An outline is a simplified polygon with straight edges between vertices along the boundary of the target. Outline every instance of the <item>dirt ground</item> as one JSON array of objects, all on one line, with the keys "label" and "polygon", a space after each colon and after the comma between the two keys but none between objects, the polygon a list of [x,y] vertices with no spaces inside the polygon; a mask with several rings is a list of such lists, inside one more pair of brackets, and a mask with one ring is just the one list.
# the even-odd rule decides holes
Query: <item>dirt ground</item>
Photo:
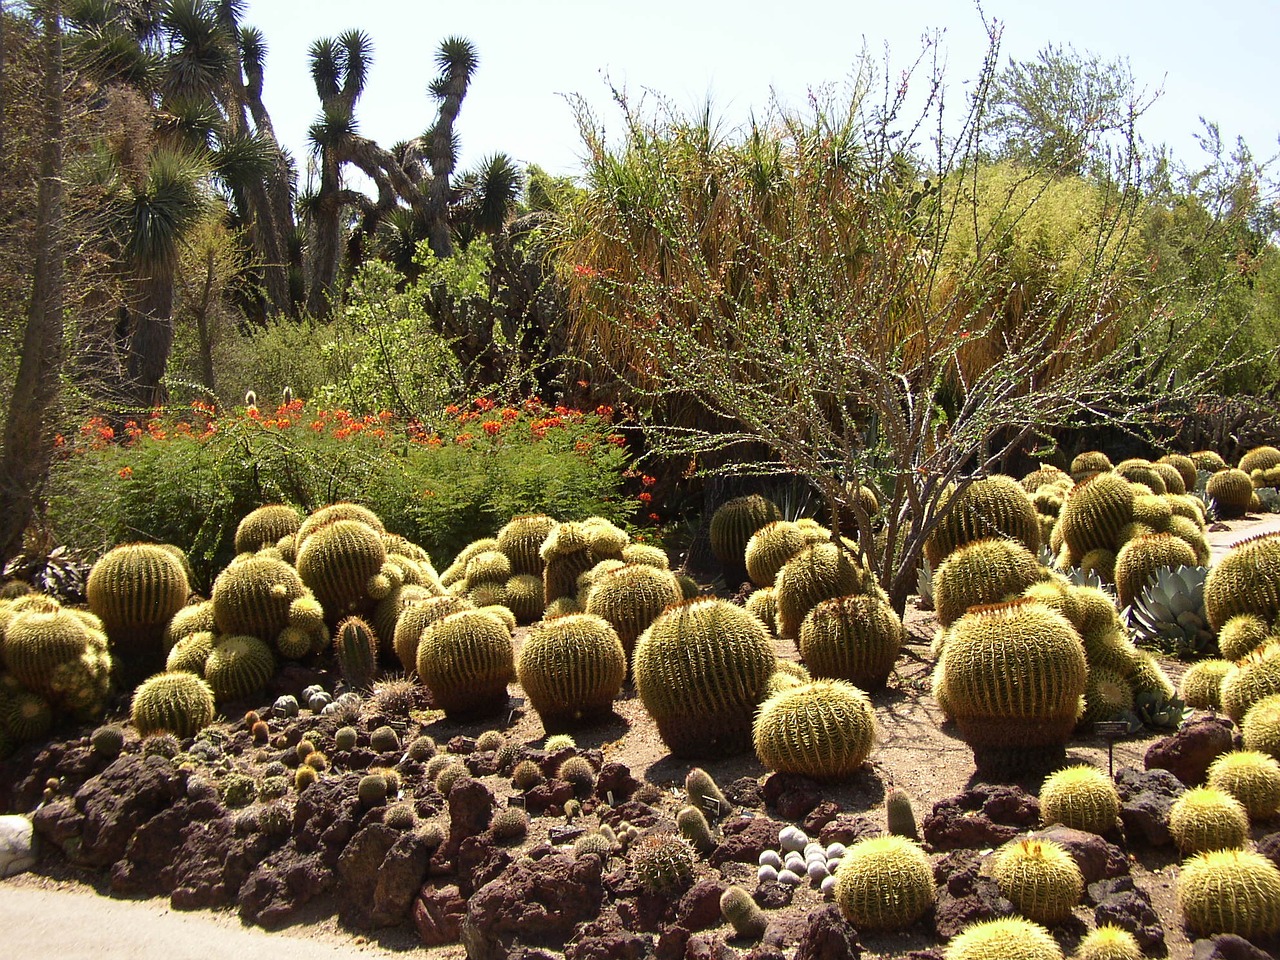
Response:
[{"label": "dirt ground", "polygon": [[[300,947],[313,957],[394,957],[412,953],[442,958],[462,957],[460,946],[425,951],[408,925],[368,938],[345,931],[321,908],[278,934],[242,926],[235,914],[183,913],[171,910],[166,900],[122,901],[100,896],[94,885],[103,879],[78,873],[58,860],[46,859],[35,871],[0,883],[0,941],[5,958],[49,957],[109,960],[128,957],[179,960],[225,956],[251,960],[279,956],[281,946]],[[931,614],[910,607],[906,619],[909,637],[888,687],[874,696],[881,740],[864,770],[850,780],[830,786],[829,796],[845,809],[884,822],[883,799],[886,788],[899,786],[915,799],[918,818],[936,802],[968,787],[974,772],[971,750],[942,725],[941,714],[929,693],[930,647],[934,626]],[[691,764],[671,758],[633,692],[623,694],[610,721],[574,735],[580,748],[600,748],[605,759],[625,762],[634,774],[664,788],[679,788]],[[1174,884],[1178,861],[1172,852],[1143,853],[1132,867],[1135,883],[1147,890],[1165,924],[1171,960],[1189,959],[1191,950],[1175,919]],[[937,944],[932,936],[921,933],[862,937],[867,958],[890,957]],[[1209,534],[1216,556],[1243,537],[1280,529],[1280,517],[1232,522]],[[702,764],[722,785],[743,776],[762,777],[766,772],[752,754]],[[1146,733],[1114,744],[1114,766],[1141,766],[1146,748],[1163,734]],[[514,742],[539,742],[546,736],[535,712],[522,709],[503,733]],[[1108,768],[1108,750],[1104,741],[1083,739],[1070,743],[1069,758]],[[460,724],[439,720],[424,730],[441,743],[458,734],[474,736],[494,723]],[[820,893],[803,886],[788,911],[804,911],[821,904]],[[545,838],[545,818],[535,818],[529,842]],[[1176,682],[1185,665],[1164,660],[1165,668]],[[493,778],[496,796],[511,792],[505,778]],[[788,642],[779,642],[779,654],[795,657],[795,648]],[[1091,911],[1081,906],[1078,916],[1090,921]]]}]

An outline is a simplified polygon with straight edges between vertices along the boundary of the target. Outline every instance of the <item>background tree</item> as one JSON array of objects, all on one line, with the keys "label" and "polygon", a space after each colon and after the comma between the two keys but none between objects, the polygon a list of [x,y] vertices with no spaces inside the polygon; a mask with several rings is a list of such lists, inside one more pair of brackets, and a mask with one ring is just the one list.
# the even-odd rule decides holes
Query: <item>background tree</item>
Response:
[{"label": "background tree", "polygon": [[[944,77],[923,77],[929,97],[922,116],[902,115],[909,84],[892,84],[877,100],[864,82],[849,102],[813,97],[809,113],[775,107],[769,119],[730,136],[705,117],[689,119],[669,109],[649,115],[619,99],[626,120],[623,141],[613,146],[588,111],[578,113],[588,160],[586,189],[566,210],[559,240],[561,278],[570,291],[572,330],[579,353],[622,380],[649,415],[645,438],[652,451],[685,469],[735,475],[782,475],[802,478],[822,495],[835,533],[856,534],[858,548],[900,612],[914,587],[923,544],[957,490],[1019,452],[1102,417],[1115,429],[1144,430],[1160,406],[1205,386],[1199,374],[1166,389],[1166,374],[1200,346],[1191,316],[1180,317],[1178,334],[1157,351],[1149,346],[1166,323],[1165,289],[1144,285],[1145,257],[1137,235],[1144,203],[1131,152],[1121,156],[1106,177],[1091,179],[985,160],[980,136],[995,82],[995,35],[963,124],[942,115]],[[882,493],[883,527],[875,527],[854,493],[865,482]],[[924,153],[915,146],[926,130],[959,130]],[[1230,354],[1229,338],[1202,359],[1208,368]],[[1212,289],[1199,289],[1201,315],[1212,308]]]},{"label": "background tree", "polygon": [[995,156],[1065,174],[1101,173],[1111,166],[1104,154],[1107,144],[1123,149],[1145,104],[1126,58],[1106,60],[1094,53],[1079,53],[1073,47],[1050,44],[1029,61],[1011,61],[994,78],[987,104],[986,135]]},{"label": "background tree", "polygon": [[42,34],[40,48],[43,78],[41,86],[42,129],[36,221],[31,251],[33,266],[21,359],[5,422],[3,455],[0,459],[0,566],[21,550],[24,532],[34,516],[37,492],[47,474],[55,442],[48,416],[58,393],[62,366],[64,289],[63,158],[63,62],[61,12],[59,0],[47,0],[38,7]]}]

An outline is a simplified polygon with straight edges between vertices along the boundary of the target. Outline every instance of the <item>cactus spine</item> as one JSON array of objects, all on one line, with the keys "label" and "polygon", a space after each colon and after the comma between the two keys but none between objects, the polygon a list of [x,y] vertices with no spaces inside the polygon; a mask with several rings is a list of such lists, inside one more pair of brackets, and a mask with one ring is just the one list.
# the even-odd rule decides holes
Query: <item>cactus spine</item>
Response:
[{"label": "cactus spine", "polygon": [[890,835],[860,840],[848,849],[836,871],[835,901],[845,919],[857,927],[875,930],[902,930],[910,926],[933,905],[935,891],[932,870],[928,859],[918,845],[903,837]]},{"label": "cactus spine", "polygon": [[768,924],[768,919],[746,889],[735,885],[728,887],[721,896],[720,907],[722,916],[733,928],[736,934],[751,940],[758,940],[763,936]]},{"label": "cactus spine", "polygon": [[213,721],[215,706],[214,692],[205,681],[187,672],[157,674],[143,682],[134,692],[131,709],[132,722],[143,737],[158,733],[168,733],[181,738],[190,738]]},{"label": "cactus spine", "polygon": [[1012,902],[1021,914],[1031,920],[1053,926],[1066,919],[1080,899],[1083,888],[1083,877],[1074,859],[1058,844],[1051,841],[1026,839],[1009,843],[995,857],[991,871],[1003,895]]},{"label": "cactus spine", "polygon": [[436,705],[450,715],[478,714],[502,709],[507,700],[507,683],[514,678],[514,654],[510,632],[501,621],[483,611],[473,610],[452,614],[424,629],[417,651],[417,672],[422,681],[431,691]]},{"label": "cactus spine", "polygon": [[368,686],[377,672],[377,638],[371,626],[362,618],[353,616],[345,619],[336,627],[334,643],[336,659],[341,673],[349,686],[358,688]]},{"label": "cactus spine", "polygon": [[843,681],[818,680],[776,693],[762,704],[755,720],[753,734],[757,756],[766,767],[782,772],[800,774],[818,779],[830,779],[848,776],[858,769],[870,753],[876,734],[874,710],[863,692]]},{"label": "cactus spine", "polygon": [[627,662],[622,644],[612,626],[602,618],[591,614],[570,614],[537,625],[525,639],[516,666],[518,680],[546,729],[553,730],[608,714],[625,678]]},{"label": "cactus spine", "polygon": [[1121,803],[1118,793],[1110,778],[1094,767],[1087,765],[1077,765],[1058,771],[1045,780],[1040,793],[1041,816],[1045,824],[1060,823],[1070,828],[1100,834],[1107,833],[1113,829],[1119,815]]},{"label": "cactus spine", "polygon": [[814,677],[846,680],[863,690],[871,691],[882,688],[892,670],[903,641],[903,629],[901,621],[891,606],[877,594],[836,598],[820,602],[807,614],[800,627],[798,645],[801,656]]},{"label": "cactus spine", "polygon": [[768,633],[756,617],[726,600],[695,599],[667,608],[638,639],[634,659],[635,684],[640,699],[656,723],[663,740],[677,756],[718,755],[747,748],[750,744],[752,715],[762,699],[776,660]]},{"label": "cactus spine", "polygon": [[1202,853],[1187,860],[1178,879],[1176,892],[1178,905],[1188,932],[1192,937],[1231,934],[1247,938],[1268,937],[1280,932],[1280,869],[1263,855],[1241,850],[1220,850]]}]

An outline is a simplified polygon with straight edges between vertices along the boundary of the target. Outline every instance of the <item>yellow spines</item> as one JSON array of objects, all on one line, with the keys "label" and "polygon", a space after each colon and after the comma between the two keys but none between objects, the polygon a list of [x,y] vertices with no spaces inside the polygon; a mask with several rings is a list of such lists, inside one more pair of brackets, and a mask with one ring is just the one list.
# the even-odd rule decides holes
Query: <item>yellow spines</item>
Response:
[{"label": "yellow spines", "polygon": [[1251,706],[1266,697],[1280,693],[1280,642],[1272,642],[1249,654],[1238,662],[1224,677],[1220,689],[1220,695],[1223,712],[1238,724]]},{"label": "yellow spines", "polygon": [[1083,645],[1073,627],[1061,614],[1033,601],[1021,600],[972,609],[952,627],[936,669],[941,671],[940,691],[966,740],[975,748],[1048,746],[1065,743],[1074,728],[1085,687],[1087,669]]},{"label": "yellow spines", "polygon": [[257,551],[265,547],[273,547],[284,537],[296,534],[302,522],[302,517],[294,507],[284,504],[270,504],[254,509],[243,517],[238,526],[234,538],[234,549],[237,554]]},{"label": "yellow spines", "polygon": [[1247,814],[1242,804],[1224,791],[1209,787],[1189,789],[1175,801],[1169,813],[1169,828],[1179,849],[1184,855],[1213,850],[1242,848],[1248,836],[1249,823]]},{"label": "yellow spines", "polygon": [[779,572],[775,585],[778,636],[795,640],[805,616],[821,601],[835,597],[878,592],[878,587],[871,573],[857,555],[830,542],[823,542],[806,547],[785,564]]},{"label": "yellow spines", "polygon": [[1070,551],[1074,563],[1094,549],[1116,550],[1122,541],[1121,530],[1133,521],[1133,508],[1136,495],[1134,487],[1122,477],[1114,473],[1101,473],[1078,483],[1069,491],[1059,518],[1063,539]]},{"label": "yellow spines", "polygon": [[1080,869],[1069,853],[1054,841],[1025,839],[1012,841],[999,851],[992,862],[991,875],[998,883],[1001,894],[1011,901],[1021,914],[1031,920],[1048,925],[1055,925],[1066,919],[1080,899],[1084,884]]},{"label": "yellow spines", "polygon": [[163,632],[170,619],[185,605],[190,591],[187,575],[176,556],[159,545],[138,543],[118,546],[108,552],[93,565],[86,584],[86,593],[90,610],[102,620],[113,647],[120,653],[147,661],[163,659]]},{"label": "yellow spines", "polygon": [[1121,547],[1116,556],[1115,575],[1119,604],[1121,608],[1132,605],[1139,599],[1148,582],[1157,570],[1163,567],[1196,566],[1195,551],[1181,539],[1168,533],[1156,533],[1131,539]]},{"label": "yellow spines", "polygon": [[745,550],[745,563],[748,574],[753,583],[762,588],[774,586],[778,573],[786,563],[810,542],[802,528],[790,521],[780,520],[766,524],[756,531],[748,541]]},{"label": "yellow spines", "polygon": [[1221,710],[1220,690],[1222,681],[1234,665],[1228,660],[1210,659],[1191,664],[1179,682],[1178,697],[1190,707],[1207,710]]},{"label": "yellow spines", "polygon": [[778,692],[762,704],[753,724],[754,747],[761,763],[769,769],[821,779],[834,779],[851,775],[864,763],[872,748],[876,734],[874,710],[865,694],[851,684],[838,680],[817,680]]},{"label": "yellow spines", "polygon": [[1204,589],[1205,609],[1212,629],[1219,631],[1229,619],[1238,614],[1254,614],[1267,623],[1274,623],[1280,615],[1280,534],[1266,534],[1241,541],[1217,562],[1209,572]]},{"label": "yellow spines", "polygon": [[1016,917],[1011,917],[977,922],[967,927],[949,942],[944,952],[944,960],[1063,960],[1062,950],[1049,932],[1039,924]]},{"label": "yellow spines", "polygon": [[289,625],[290,604],[309,593],[296,569],[286,561],[261,554],[242,554],[224,569],[214,581],[211,600],[213,617],[218,631],[227,634],[248,634],[272,644],[278,634]]},{"label": "yellow spines", "polygon": [[917,844],[902,836],[888,835],[861,840],[849,847],[836,870],[835,901],[845,919],[858,928],[872,930],[905,930],[927,912],[934,902],[935,888],[929,859]]},{"label": "yellow spines", "polygon": [[982,539],[999,538],[1017,540],[1034,553],[1040,545],[1040,529],[1035,508],[1027,492],[1011,477],[996,475],[972,483],[960,493],[946,501],[944,513],[925,544],[925,555],[936,569],[951,552],[967,543]]},{"label": "yellow spines", "polygon": [[1280,760],[1280,694],[1266,697],[1251,706],[1245,714],[1241,724],[1242,741],[1245,749],[1259,751]]},{"label": "yellow spines", "polygon": [[743,565],[747,543],[759,529],[769,523],[783,519],[776,504],[762,496],[753,494],[729,500],[716,509],[712,517],[709,534],[712,551],[718,560],[728,567],[740,569]]},{"label": "yellow spines", "polygon": [[515,517],[499,530],[496,538],[497,546],[510,560],[512,573],[542,577],[544,562],[539,552],[543,543],[557,523],[553,518],[544,514],[532,514]]},{"label": "yellow spines", "polygon": [[436,705],[450,715],[480,714],[501,709],[507,702],[507,685],[514,677],[514,651],[510,632],[501,620],[481,610],[465,610],[447,616],[423,629],[417,650],[417,670],[419,678],[430,690]]},{"label": "yellow spines", "polygon": [[1213,474],[1206,483],[1205,495],[1217,505],[1219,518],[1225,519],[1242,516],[1250,507],[1253,498],[1254,486],[1249,474],[1239,469],[1229,468]]},{"label": "yellow spines", "polygon": [[1259,751],[1237,750],[1223,754],[1214,760],[1207,772],[1207,785],[1230,795],[1240,802],[1251,820],[1268,820],[1280,812],[1280,763],[1270,755]]},{"label": "yellow spines", "polygon": [[815,677],[846,680],[863,690],[876,690],[883,687],[892,669],[903,642],[903,626],[894,609],[877,595],[855,595],[822,601],[807,614],[800,628],[798,646],[802,658]]},{"label": "yellow spines", "polygon": [[950,553],[934,575],[934,600],[939,622],[944,627],[949,627],[972,606],[995,603],[1018,595],[1028,587],[1047,576],[1047,572],[1032,553],[1020,542],[1003,539],[981,539],[966,543]]},{"label": "yellow spines", "polygon": [[625,678],[627,662],[622,643],[611,625],[602,618],[589,614],[571,614],[537,624],[525,638],[516,665],[517,677],[534,710],[539,714],[545,729],[553,730],[608,714]]},{"label": "yellow spines", "polygon": [[674,575],[670,571],[643,564],[627,564],[597,576],[593,582],[585,604],[586,613],[601,617],[614,628],[629,659],[639,636],[665,608],[681,601],[682,596]]},{"label": "yellow spines", "polygon": [[1076,765],[1059,770],[1045,780],[1040,791],[1041,818],[1045,824],[1060,823],[1070,828],[1100,834],[1108,833],[1115,825],[1120,811],[1120,797],[1112,780],[1095,767],[1088,765]]},{"label": "yellow spines", "polygon": [[388,583],[377,589],[374,585],[386,565],[386,549],[379,531],[360,521],[343,519],[324,524],[303,540],[301,532],[297,558],[297,570],[304,584],[314,593],[331,621],[348,614],[371,612],[377,601],[390,593],[392,584]]},{"label": "yellow spines", "polygon": [[1268,937],[1280,932],[1280,870],[1268,858],[1256,853],[1233,849],[1205,852],[1191,858],[1184,863],[1177,882],[1177,902],[1187,931],[1193,938],[1231,933],[1246,938]]},{"label": "yellow spines", "polygon": [[763,697],[776,662],[772,641],[759,619],[729,601],[702,597],[667,608],[637,640],[633,666],[637,693],[668,747],[678,756],[716,755],[750,748],[752,715]]}]

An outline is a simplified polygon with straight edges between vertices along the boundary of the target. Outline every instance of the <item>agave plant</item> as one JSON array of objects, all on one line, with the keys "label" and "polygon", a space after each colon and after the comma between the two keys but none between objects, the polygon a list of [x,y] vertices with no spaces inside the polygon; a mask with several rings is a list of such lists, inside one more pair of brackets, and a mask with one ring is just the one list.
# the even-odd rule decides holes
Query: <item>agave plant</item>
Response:
[{"label": "agave plant", "polygon": [[1157,689],[1140,692],[1136,697],[1133,713],[1145,725],[1151,727],[1176,729],[1192,712],[1183,701],[1176,696],[1165,698]]},{"label": "agave plant", "polygon": [[1061,572],[1074,586],[1083,586],[1092,587],[1103,591],[1115,598],[1115,585],[1108,581],[1104,581],[1096,571],[1091,570],[1087,572],[1077,567],[1068,567]]},{"label": "agave plant", "polygon": [[918,573],[917,583],[918,607],[923,610],[934,610],[934,585],[933,568],[926,558]]},{"label": "agave plant", "polygon": [[1261,503],[1264,510],[1271,513],[1280,513],[1280,490],[1275,487],[1260,487],[1255,490],[1255,493]]},{"label": "agave plant", "polygon": [[1216,653],[1216,638],[1208,623],[1204,605],[1204,586],[1209,568],[1180,566],[1175,568],[1162,568],[1157,570],[1134,605],[1127,609],[1128,621],[1142,639],[1182,659],[1195,659]]}]

